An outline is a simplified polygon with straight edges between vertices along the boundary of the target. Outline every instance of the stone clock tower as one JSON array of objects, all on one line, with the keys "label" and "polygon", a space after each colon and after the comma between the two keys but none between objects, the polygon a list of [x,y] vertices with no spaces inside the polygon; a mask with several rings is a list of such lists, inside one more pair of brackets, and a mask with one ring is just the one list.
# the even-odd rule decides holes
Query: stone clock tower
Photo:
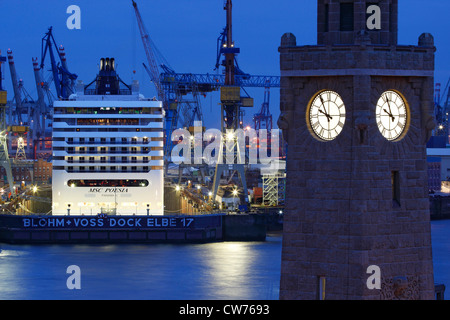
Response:
[{"label": "stone clock tower", "polygon": [[416,45],[397,45],[398,0],[318,0],[318,44],[313,46],[298,46],[294,34],[283,34],[280,47],[281,81],[281,115],[278,123],[289,145],[287,167],[287,187],[282,256],[280,299],[434,299],[434,289],[427,179],[426,144],[435,125],[433,115],[434,40],[430,34],[421,34]]}]

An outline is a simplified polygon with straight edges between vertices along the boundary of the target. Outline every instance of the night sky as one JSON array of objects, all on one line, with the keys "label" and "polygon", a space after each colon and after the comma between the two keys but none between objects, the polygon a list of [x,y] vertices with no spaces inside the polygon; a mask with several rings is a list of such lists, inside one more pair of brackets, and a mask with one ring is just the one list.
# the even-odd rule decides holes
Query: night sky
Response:
[{"label": "night sky", "polygon": [[[44,0],[38,1],[26,0],[0,1],[0,48],[4,57],[8,48],[13,50],[18,76],[24,80],[25,87],[33,98],[37,99],[31,57],[41,57],[41,39],[52,25],[56,41],[65,47],[70,71],[76,74],[86,84],[94,79],[98,70],[97,66],[101,57],[115,57],[119,76],[128,84],[133,78],[141,82],[141,91],[147,98],[157,95],[142,65],[146,60],[131,0]],[[180,73],[213,73],[216,60],[216,40],[225,26],[225,13],[222,0],[136,0],[150,36],[173,69]],[[316,45],[316,0],[234,0],[233,5],[233,37],[241,52],[238,56],[238,62],[241,69],[247,73],[255,75],[279,75],[279,59],[278,48],[282,34],[291,31],[297,38],[297,45]],[[450,9],[450,0],[399,0],[399,44],[417,45],[419,34],[429,31],[434,37],[437,48],[435,82],[440,82],[444,88],[450,76],[449,54],[450,50],[448,13]],[[208,127],[220,127],[219,98],[217,94],[211,94],[202,99],[204,117]],[[66,20],[70,15],[66,13],[67,7],[74,4],[81,8],[81,30],[69,30],[66,26]],[[250,123],[253,114],[259,111],[264,95],[264,89],[248,89],[249,94],[255,99],[255,108],[246,110],[246,125]],[[279,88],[271,90],[270,106],[275,124],[279,114]],[[12,89],[8,65],[3,68],[6,89],[11,91],[7,96],[11,99]],[[45,67],[51,67],[48,59]]]}]

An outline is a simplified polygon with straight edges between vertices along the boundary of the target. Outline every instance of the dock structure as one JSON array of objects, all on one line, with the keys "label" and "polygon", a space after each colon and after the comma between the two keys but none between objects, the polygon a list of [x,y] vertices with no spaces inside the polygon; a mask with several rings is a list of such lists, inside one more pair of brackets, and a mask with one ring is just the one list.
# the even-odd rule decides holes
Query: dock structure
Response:
[{"label": "dock structure", "polygon": [[0,215],[0,242],[15,244],[77,244],[82,243],[87,244],[110,243],[199,243],[223,241],[264,241],[266,237],[266,225],[264,216],[258,215],[231,215],[216,214],[212,215],[192,216],[110,216],[106,215],[90,216],[54,216],[32,215],[21,216],[13,215]]}]

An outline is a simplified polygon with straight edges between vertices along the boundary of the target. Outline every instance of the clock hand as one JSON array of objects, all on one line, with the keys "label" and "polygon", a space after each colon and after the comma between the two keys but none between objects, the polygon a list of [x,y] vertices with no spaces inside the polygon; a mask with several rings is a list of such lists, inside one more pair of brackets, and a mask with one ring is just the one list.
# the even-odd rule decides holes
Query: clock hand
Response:
[{"label": "clock hand", "polygon": [[319,107],[319,112],[320,112],[327,116],[328,120],[328,121],[332,120],[332,117],[327,113],[325,108],[324,103],[322,96],[319,96],[320,99],[322,103],[322,106],[324,110],[324,112],[320,110],[320,109]]},{"label": "clock hand", "polygon": [[392,115],[392,111],[390,106],[389,99],[386,93],[385,98],[386,96],[386,101],[388,105],[390,113],[389,113],[392,120],[393,123],[395,121],[395,117]]},{"label": "clock hand", "polygon": [[388,103],[389,111],[392,112],[390,106],[389,102],[389,98],[388,98],[387,94],[385,94],[387,105]]},{"label": "clock hand", "polygon": [[329,123],[331,119],[332,121],[332,117],[323,111],[319,109],[319,112],[323,114],[327,117],[328,121]]},{"label": "clock hand", "polygon": [[389,112],[385,109],[382,110],[385,111],[391,118],[392,122],[396,121],[395,120],[395,117]]}]

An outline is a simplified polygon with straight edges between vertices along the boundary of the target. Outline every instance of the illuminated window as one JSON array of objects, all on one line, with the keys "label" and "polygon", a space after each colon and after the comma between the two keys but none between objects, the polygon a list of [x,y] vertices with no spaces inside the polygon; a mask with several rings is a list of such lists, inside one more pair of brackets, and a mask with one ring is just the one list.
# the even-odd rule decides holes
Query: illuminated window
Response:
[{"label": "illuminated window", "polygon": [[113,179],[106,180],[69,180],[67,183],[68,186],[75,187],[146,187],[150,184],[148,180],[133,180]]}]

